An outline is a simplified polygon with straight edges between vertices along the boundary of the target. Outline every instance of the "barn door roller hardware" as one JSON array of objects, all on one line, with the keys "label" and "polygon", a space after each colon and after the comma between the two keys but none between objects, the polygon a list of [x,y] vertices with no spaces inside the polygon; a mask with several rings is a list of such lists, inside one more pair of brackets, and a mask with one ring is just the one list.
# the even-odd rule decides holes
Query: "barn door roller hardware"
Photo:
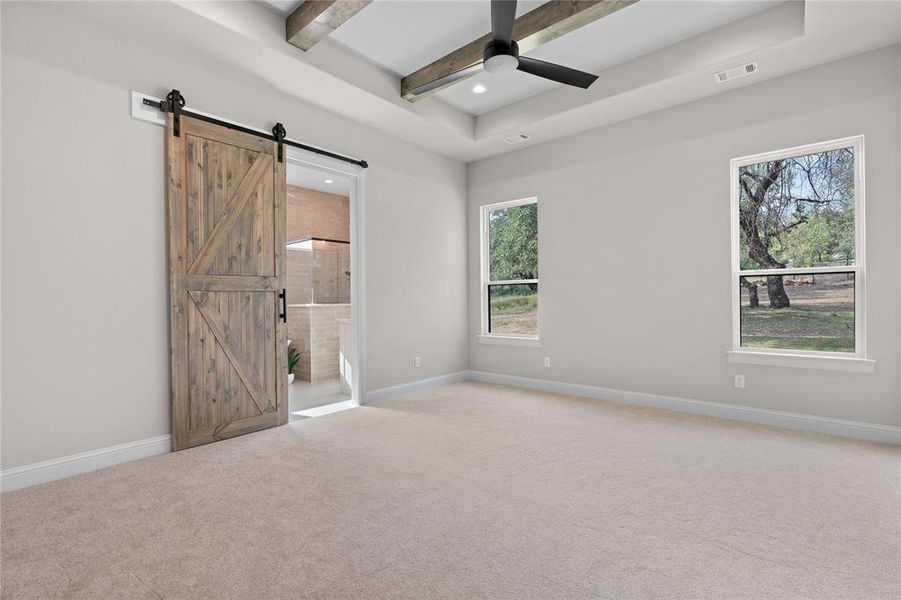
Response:
[{"label": "barn door roller hardware", "polygon": [[295,141],[286,138],[286,132],[284,126],[280,123],[276,123],[271,133],[246,127],[233,123],[184,109],[186,103],[183,95],[177,90],[173,88],[167,95],[165,100],[159,101],[145,97],[142,101],[144,105],[153,106],[164,112],[173,112],[173,133],[175,137],[180,137],[180,119],[182,115],[216,125],[278,142],[278,159],[281,163],[284,157],[283,146],[287,145],[362,167],[368,168],[367,161],[349,157]]},{"label": "barn door roller hardware", "polygon": [[[177,89],[173,89],[166,95],[166,100],[160,103],[162,110],[173,113],[173,131],[175,137],[180,137],[180,120],[181,112],[185,105],[185,99]],[[166,104],[164,109],[161,104]]]},{"label": "barn door roller hardware", "polygon": [[273,135],[277,143],[277,156],[278,162],[283,162],[283,148],[284,140],[286,135],[286,131],[284,127],[281,123],[276,123],[272,130]]}]

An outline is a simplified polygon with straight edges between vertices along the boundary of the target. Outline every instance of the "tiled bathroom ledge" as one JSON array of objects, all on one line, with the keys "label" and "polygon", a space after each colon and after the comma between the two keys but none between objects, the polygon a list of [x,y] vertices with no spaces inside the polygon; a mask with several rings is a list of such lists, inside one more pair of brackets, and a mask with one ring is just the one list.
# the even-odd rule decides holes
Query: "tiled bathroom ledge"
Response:
[{"label": "tiled bathroom ledge", "polygon": [[292,308],[298,308],[321,307],[330,307],[351,306],[351,303],[313,303],[311,304],[288,304],[287,307]]}]

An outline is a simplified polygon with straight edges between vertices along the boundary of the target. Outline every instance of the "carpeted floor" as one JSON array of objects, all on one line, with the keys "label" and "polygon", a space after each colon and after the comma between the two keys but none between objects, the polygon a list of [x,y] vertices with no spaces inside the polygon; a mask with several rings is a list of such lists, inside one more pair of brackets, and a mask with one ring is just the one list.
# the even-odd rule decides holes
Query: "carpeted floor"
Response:
[{"label": "carpeted floor", "polygon": [[416,391],[385,402],[191,450],[138,461],[2,495],[2,598],[242,598],[517,598],[717,598],[873,599],[901,597],[901,449],[484,384],[463,383]]}]

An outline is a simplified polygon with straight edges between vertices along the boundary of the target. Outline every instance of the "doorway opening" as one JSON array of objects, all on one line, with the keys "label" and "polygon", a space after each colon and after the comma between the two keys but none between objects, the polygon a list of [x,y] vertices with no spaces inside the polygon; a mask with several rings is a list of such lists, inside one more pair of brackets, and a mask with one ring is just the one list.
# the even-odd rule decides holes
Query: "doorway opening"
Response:
[{"label": "doorway opening", "polygon": [[289,422],[322,415],[359,405],[358,340],[359,319],[354,304],[359,278],[355,277],[356,253],[353,222],[357,215],[358,177],[293,157],[289,154],[287,163],[286,284],[287,351],[288,355],[288,404]]}]

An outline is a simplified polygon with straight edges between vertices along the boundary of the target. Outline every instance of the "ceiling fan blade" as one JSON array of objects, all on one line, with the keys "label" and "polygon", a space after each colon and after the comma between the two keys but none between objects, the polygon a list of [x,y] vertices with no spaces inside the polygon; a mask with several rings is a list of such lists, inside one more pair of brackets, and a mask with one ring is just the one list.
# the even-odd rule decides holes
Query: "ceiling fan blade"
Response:
[{"label": "ceiling fan blade", "polygon": [[547,79],[561,83],[585,89],[591,86],[599,76],[567,67],[531,58],[520,56],[519,61],[518,70]]},{"label": "ceiling fan blade", "polygon": [[513,28],[515,17],[517,4],[516,0],[491,0],[491,14],[492,36],[494,42],[501,44],[507,47],[511,46],[512,40]]}]

